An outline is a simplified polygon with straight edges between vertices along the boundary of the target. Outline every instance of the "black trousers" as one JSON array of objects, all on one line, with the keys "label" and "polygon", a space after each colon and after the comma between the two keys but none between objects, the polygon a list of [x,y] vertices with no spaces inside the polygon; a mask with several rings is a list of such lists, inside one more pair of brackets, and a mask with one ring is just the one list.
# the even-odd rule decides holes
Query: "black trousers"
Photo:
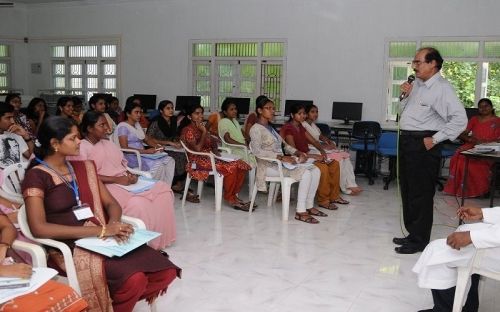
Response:
[{"label": "black trousers", "polygon": [[[433,312],[452,312],[455,291],[455,287],[443,290],[431,289],[434,303]],[[477,312],[479,305],[478,288],[480,275],[474,273],[471,277],[471,286],[468,294],[467,299],[462,311],[465,312]]]},{"label": "black trousers", "polygon": [[406,230],[409,232],[409,237],[417,246],[424,247],[429,243],[433,220],[433,200],[435,192],[435,184],[437,180],[441,161],[441,148],[440,143],[427,151],[423,142],[424,135],[405,135],[401,134],[399,140],[399,177],[403,211],[403,217]]}]

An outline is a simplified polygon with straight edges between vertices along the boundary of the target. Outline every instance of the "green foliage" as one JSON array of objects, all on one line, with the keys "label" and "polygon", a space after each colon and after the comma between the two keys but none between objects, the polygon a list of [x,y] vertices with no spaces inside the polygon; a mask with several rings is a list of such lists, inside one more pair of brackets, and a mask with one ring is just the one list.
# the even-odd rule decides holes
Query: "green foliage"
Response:
[{"label": "green foliage", "polygon": [[490,63],[489,66],[487,86],[487,97],[492,101],[496,111],[500,113],[500,63]]},{"label": "green foliage", "polygon": [[468,62],[446,61],[443,65],[442,72],[443,76],[447,78],[456,90],[458,97],[465,107],[475,107],[475,87],[477,68],[478,64],[474,62]]}]

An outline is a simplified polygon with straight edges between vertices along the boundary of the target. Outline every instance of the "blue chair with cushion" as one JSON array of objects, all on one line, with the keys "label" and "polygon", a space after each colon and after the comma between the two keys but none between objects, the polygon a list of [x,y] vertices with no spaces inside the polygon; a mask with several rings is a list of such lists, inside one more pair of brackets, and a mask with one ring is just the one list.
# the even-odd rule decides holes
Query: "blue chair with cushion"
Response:
[{"label": "blue chair with cushion", "polygon": [[368,177],[369,185],[374,184],[374,177],[376,177],[375,167],[377,144],[382,132],[380,124],[374,121],[360,121],[354,123],[351,136],[355,141],[351,144],[350,149],[356,151],[356,155],[355,174],[364,174]]},{"label": "blue chair with cushion", "polygon": [[447,158],[448,158],[452,157],[455,153],[459,146],[460,145],[448,143],[450,144],[444,144],[441,150],[441,163],[442,161],[438,178],[436,182],[438,191],[443,191],[444,187],[443,183],[447,180],[447,178],[443,176],[441,171],[445,164]]},{"label": "blue chair with cushion", "polygon": [[384,184],[383,190],[387,190],[390,182],[395,179],[397,170],[396,166],[397,162],[397,143],[398,137],[397,132],[386,132],[382,133],[378,142],[377,150],[377,154],[383,157],[387,157],[389,160],[389,175],[383,178]]}]

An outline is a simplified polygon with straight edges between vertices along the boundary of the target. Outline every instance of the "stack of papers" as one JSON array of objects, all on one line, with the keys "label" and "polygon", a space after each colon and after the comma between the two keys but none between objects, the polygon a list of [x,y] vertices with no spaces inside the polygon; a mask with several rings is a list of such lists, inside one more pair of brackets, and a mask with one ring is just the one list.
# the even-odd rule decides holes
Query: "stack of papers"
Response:
[{"label": "stack of papers", "polygon": [[0,290],[7,289],[11,289],[25,287],[30,285],[30,280],[28,279],[4,277],[0,277]]},{"label": "stack of papers", "polygon": [[[33,269],[33,273],[31,277],[27,286],[19,288],[5,289],[0,290],[0,304],[4,303],[16,297],[27,294],[36,290],[42,285],[51,279],[56,275],[57,275],[57,271],[53,269],[49,268],[38,267]],[[0,278],[1,281],[6,278]]]},{"label": "stack of papers", "polygon": [[160,153],[148,154],[141,154],[141,158],[142,157],[149,159],[158,159],[163,157],[168,156],[168,154],[164,152],[158,152]]},{"label": "stack of papers", "polygon": [[103,239],[105,240],[95,237],[79,239],[74,243],[78,246],[89,250],[109,257],[113,257],[115,256],[120,257],[137,248],[143,245],[161,235],[161,233],[150,231],[143,229],[135,229],[134,233],[129,239],[126,243],[119,244],[114,238],[110,237]]},{"label": "stack of papers", "polygon": [[176,148],[172,146],[165,146],[165,151],[179,152],[183,153],[186,151],[182,148]]},{"label": "stack of papers", "polygon": [[150,189],[154,186],[157,181],[157,180],[149,178],[143,176],[139,176],[138,180],[135,184],[127,185],[115,184],[118,186],[126,190],[135,194],[141,193]]},{"label": "stack of papers", "polygon": [[240,159],[240,157],[236,155],[232,154],[224,153],[220,153],[220,156],[215,156],[215,158],[224,161],[229,162],[234,161]]}]

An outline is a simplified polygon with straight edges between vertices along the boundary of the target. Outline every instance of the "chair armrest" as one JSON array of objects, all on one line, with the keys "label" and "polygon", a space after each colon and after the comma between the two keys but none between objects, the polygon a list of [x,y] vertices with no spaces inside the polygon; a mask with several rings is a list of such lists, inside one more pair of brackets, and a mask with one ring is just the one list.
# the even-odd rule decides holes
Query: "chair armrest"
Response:
[{"label": "chair armrest", "polygon": [[128,216],[122,215],[122,220],[123,222],[131,224],[133,226],[138,229],[146,229],[145,223],[140,219]]},{"label": "chair armrest", "polygon": [[12,245],[14,249],[28,253],[31,257],[32,261],[34,267],[46,267],[47,265],[47,261],[45,251],[41,246],[32,243],[24,242],[26,241],[15,240]]},{"label": "chair armrest", "polygon": [[124,148],[120,148],[122,152],[127,153],[135,154],[136,157],[138,162],[138,168],[142,168],[142,161],[141,156],[139,151],[132,149]]},{"label": "chair armrest", "polygon": [[151,179],[152,177],[151,173],[128,167],[127,166],[127,170],[132,173],[138,175]]},{"label": "chair armrest", "polygon": [[226,147],[219,146],[218,149],[220,151],[227,152],[225,153],[231,154],[231,149]]},{"label": "chair armrest", "polygon": [[283,169],[283,165],[281,160],[270,158],[264,157],[260,157],[254,154],[254,155],[256,158],[270,162],[274,162],[277,163],[278,170],[280,178],[283,179],[284,177],[282,167]]}]

